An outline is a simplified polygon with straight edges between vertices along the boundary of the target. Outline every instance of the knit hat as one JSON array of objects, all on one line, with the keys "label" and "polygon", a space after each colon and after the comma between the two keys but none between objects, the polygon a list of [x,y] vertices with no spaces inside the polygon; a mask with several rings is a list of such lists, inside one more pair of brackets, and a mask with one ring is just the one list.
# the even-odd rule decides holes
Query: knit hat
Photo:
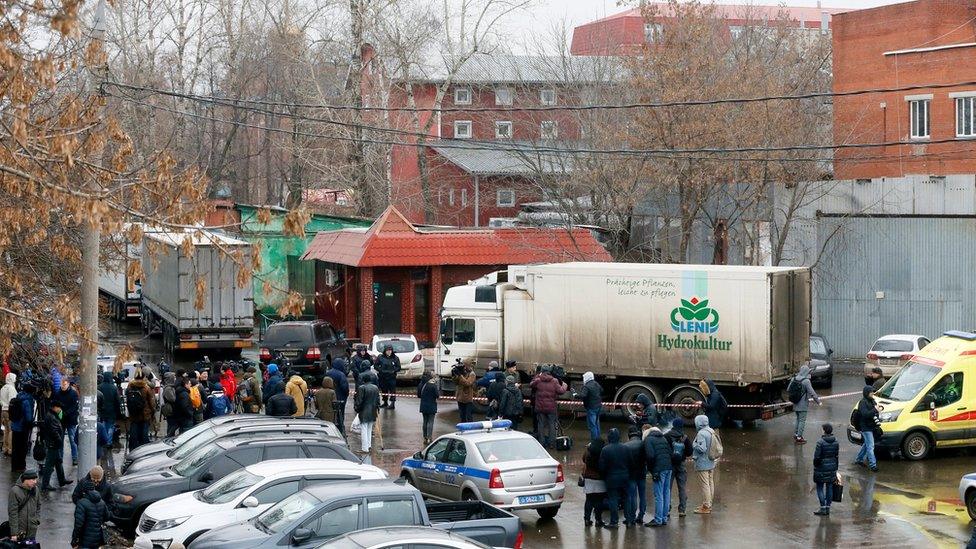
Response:
[{"label": "knit hat", "polygon": [[20,479],[25,480],[37,479],[38,475],[37,471],[33,469],[27,469],[21,474]]},{"label": "knit hat", "polygon": [[506,383],[510,384],[514,384],[516,382],[516,378],[514,376],[510,375],[508,376],[506,376]]},{"label": "knit hat", "polygon": [[672,429],[677,430],[683,430],[684,426],[684,422],[682,418],[678,417],[672,421]]},{"label": "knit hat", "polygon": [[274,374],[278,372],[278,367],[275,363],[270,363],[267,367],[267,372],[270,374]]}]

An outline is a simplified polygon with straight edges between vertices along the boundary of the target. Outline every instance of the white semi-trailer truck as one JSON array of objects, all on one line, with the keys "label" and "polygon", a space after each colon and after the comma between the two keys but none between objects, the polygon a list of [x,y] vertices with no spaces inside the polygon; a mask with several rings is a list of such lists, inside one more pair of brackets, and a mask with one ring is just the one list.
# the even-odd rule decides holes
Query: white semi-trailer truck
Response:
[{"label": "white semi-trailer truck", "polygon": [[[171,353],[192,350],[221,349],[237,353],[252,344],[254,317],[252,286],[249,280],[242,288],[238,284],[238,272],[250,264],[251,245],[247,242],[204,230],[191,230],[186,232],[154,232],[145,234],[141,254],[143,272],[142,289],[142,326],[147,333],[161,332],[165,349]],[[192,254],[184,255],[183,245],[188,237],[192,243]],[[231,255],[239,251],[243,251],[244,267]],[[198,283],[202,284],[202,299],[197,303]]]},{"label": "white semi-trailer truck", "polygon": [[[811,308],[810,270],[804,268],[659,264],[593,263],[567,263],[513,267],[448,290],[444,300],[436,359],[443,389],[452,391],[451,371],[459,359],[472,359],[479,376],[491,361],[516,361],[524,382],[542,364],[562,365],[570,382],[578,381],[586,371],[593,371],[604,388],[604,401],[632,402],[643,392],[655,403],[691,404],[703,400],[698,381],[711,378],[718,385],[730,404],[750,404],[755,406],[729,409],[730,417],[747,420],[767,419],[784,411],[782,394],[789,377],[809,359]],[[676,409],[685,415],[695,414],[693,406]]]}]

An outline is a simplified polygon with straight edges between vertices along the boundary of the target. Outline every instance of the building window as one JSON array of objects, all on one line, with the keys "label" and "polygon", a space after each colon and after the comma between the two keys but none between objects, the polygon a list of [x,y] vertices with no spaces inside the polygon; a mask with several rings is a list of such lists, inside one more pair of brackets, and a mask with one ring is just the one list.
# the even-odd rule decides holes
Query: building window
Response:
[{"label": "building window", "polygon": [[497,207],[514,207],[516,199],[515,191],[510,189],[499,189],[496,193],[496,201]]},{"label": "building window", "polygon": [[541,124],[540,132],[542,139],[554,139],[558,137],[558,126],[556,121],[543,121]]},{"label": "building window", "polygon": [[540,90],[540,103],[543,105],[556,105],[557,101],[557,98],[555,89],[549,88],[544,89]]},{"label": "building window", "polygon": [[495,124],[495,137],[498,139],[511,139],[513,134],[512,129],[512,121],[496,121]]},{"label": "building window", "polygon": [[467,203],[467,189],[461,189],[460,198],[461,196],[461,205],[462,207],[466,207]]},{"label": "building window", "polygon": [[472,121],[454,121],[454,139],[468,139],[472,137]]},{"label": "building window", "polygon": [[472,91],[470,87],[463,86],[465,87],[456,87],[454,90],[454,103],[458,105],[470,105],[472,101]]},{"label": "building window", "polygon": [[644,26],[644,31],[645,39],[648,43],[652,43],[660,41],[663,31],[663,25],[659,23],[646,23]]},{"label": "building window", "polygon": [[956,137],[972,137],[976,136],[976,96],[956,97],[956,117],[957,121],[956,128]]},{"label": "building window", "polygon": [[450,206],[454,206],[455,202],[455,195],[454,190],[453,188],[449,190],[448,197],[448,202]]},{"label": "building window", "polygon": [[505,106],[509,105],[513,105],[514,93],[512,88],[507,87],[495,88],[495,104]]},{"label": "building window", "polygon": [[922,139],[929,138],[930,134],[930,123],[929,116],[931,98],[908,99],[910,114],[910,137],[913,139]]},{"label": "building window", "polygon": [[420,334],[426,334],[430,328],[429,301],[429,286],[427,282],[414,284],[414,331]]}]

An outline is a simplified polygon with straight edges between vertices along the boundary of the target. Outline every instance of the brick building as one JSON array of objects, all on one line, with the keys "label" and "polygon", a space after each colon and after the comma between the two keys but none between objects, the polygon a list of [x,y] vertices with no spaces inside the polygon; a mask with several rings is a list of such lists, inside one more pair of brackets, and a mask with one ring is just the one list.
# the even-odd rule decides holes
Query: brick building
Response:
[{"label": "brick building", "polygon": [[396,209],[390,206],[370,228],[319,232],[301,259],[316,261],[317,316],[346,331],[347,337],[367,341],[376,333],[404,332],[416,335],[419,341],[433,342],[438,335],[439,314],[447,288],[462,284],[513,264],[577,261],[611,261],[610,256],[587,229],[543,229],[531,228],[450,230],[417,228]]},{"label": "brick building", "polygon": [[[646,21],[641,7],[635,8],[576,27],[573,34],[571,49],[573,55],[600,56],[605,55],[623,55],[638,51],[646,45],[654,42],[661,32],[665,32],[669,22],[674,20],[674,9],[668,2],[648,2],[647,6],[655,12],[655,16]],[[823,32],[830,29],[831,17],[847,10],[806,7],[772,6],[742,4],[738,5],[715,5],[716,15],[726,23],[729,34],[735,38],[746,27],[766,24],[771,21],[783,20],[781,24],[814,32]]]},{"label": "brick building", "polygon": [[920,0],[851,12],[834,17],[833,52],[834,92],[841,92],[880,88],[921,87],[907,91],[834,98],[834,138],[836,144],[895,143],[906,142],[910,144],[839,150],[835,153],[835,176],[839,179],[863,179],[917,175],[941,176],[976,172],[973,141],[976,136],[976,85],[970,85],[925,89],[927,85],[945,85],[960,82],[976,82],[976,2],[969,0]]},{"label": "brick building", "polygon": [[[542,193],[533,180],[552,172],[534,168],[532,158],[524,158],[534,144],[550,148],[559,143],[574,142],[582,138],[579,112],[567,110],[544,110],[548,107],[583,104],[595,89],[614,78],[616,61],[601,57],[557,57],[478,54],[467,60],[452,75],[440,69],[425,72],[417,68],[408,81],[396,82],[389,100],[391,107],[409,107],[407,89],[411,89],[421,127],[433,117],[426,148],[394,144],[391,153],[391,181],[393,202],[406,218],[414,222],[425,222],[422,185],[417,155],[424,154],[429,165],[431,206],[434,213],[431,223],[464,227],[484,227],[491,217],[515,217],[522,203],[542,200]],[[412,112],[393,113],[393,125],[409,131],[417,131]],[[438,107],[437,91],[448,79],[451,83]],[[471,170],[474,156],[480,167],[488,171]],[[400,140],[415,143],[416,137],[406,135]]]}]

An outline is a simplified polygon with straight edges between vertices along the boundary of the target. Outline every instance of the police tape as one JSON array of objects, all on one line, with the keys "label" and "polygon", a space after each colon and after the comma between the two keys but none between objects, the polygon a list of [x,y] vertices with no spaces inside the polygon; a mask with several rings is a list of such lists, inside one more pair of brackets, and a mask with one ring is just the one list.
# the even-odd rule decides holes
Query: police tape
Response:
[{"label": "police tape", "polygon": [[[769,404],[727,404],[727,408],[776,408],[794,406],[792,402],[787,401]],[[654,403],[655,408],[699,408],[702,404],[701,400],[690,403]],[[820,401],[848,397],[862,394],[861,390],[851,392],[820,396]],[[583,407],[584,402],[576,400],[556,400],[557,406],[565,408]],[[408,393],[380,393],[381,397],[392,398],[419,398],[416,394]],[[636,402],[603,402],[602,406],[619,407],[633,406]],[[472,397],[472,402],[487,403],[489,398],[480,396]],[[439,396],[437,400],[450,401],[457,401],[457,396]],[[531,399],[523,399],[523,404],[531,404]],[[356,391],[350,391],[350,395],[354,395]]]}]

